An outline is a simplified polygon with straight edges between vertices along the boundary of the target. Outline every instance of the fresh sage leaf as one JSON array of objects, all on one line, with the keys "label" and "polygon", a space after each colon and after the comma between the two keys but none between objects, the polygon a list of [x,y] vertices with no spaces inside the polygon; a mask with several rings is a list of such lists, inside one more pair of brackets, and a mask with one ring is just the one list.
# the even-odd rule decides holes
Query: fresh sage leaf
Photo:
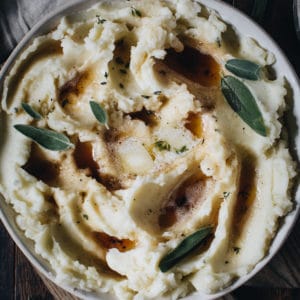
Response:
[{"label": "fresh sage leaf", "polygon": [[21,105],[25,112],[33,118],[37,120],[39,120],[43,117],[41,115],[28,104],[24,102],[22,102]]},{"label": "fresh sage leaf", "polygon": [[162,272],[166,272],[169,270],[183,259],[188,256],[191,252],[201,245],[205,239],[212,231],[212,227],[210,226],[206,226],[195,232],[187,237],[173,250],[161,259],[160,264],[159,262],[159,267]]},{"label": "fresh sage leaf", "polygon": [[221,86],[222,92],[224,96],[228,103],[235,112],[240,116],[242,120],[246,123],[255,131],[259,134],[263,136],[267,136],[266,128],[264,122],[262,115],[252,94],[245,84],[236,78],[232,76],[224,76],[221,81]]},{"label": "fresh sage leaf", "polygon": [[225,66],[227,70],[228,70],[235,75],[241,78],[252,80],[259,80],[260,78],[261,66],[253,62],[247,60],[239,59],[231,59],[226,62]]},{"label": "fresh sage leaf", "polygon": [[28,125],[27,125],[18,124],[13,127],[27,137],[31,139],[46,149],[56,151],[65,150],[74,146],[67,137],[63,134],[56,132],[55,131],[36,127]]},{"label": "fresh sage leaf", "polygon": [[90,106],[93,113],[96,119],[102,124],[104,124],[106,128],[108,128],[107,121],[107,115],[104,109],[98,103],[94,101],[90,101]]}]

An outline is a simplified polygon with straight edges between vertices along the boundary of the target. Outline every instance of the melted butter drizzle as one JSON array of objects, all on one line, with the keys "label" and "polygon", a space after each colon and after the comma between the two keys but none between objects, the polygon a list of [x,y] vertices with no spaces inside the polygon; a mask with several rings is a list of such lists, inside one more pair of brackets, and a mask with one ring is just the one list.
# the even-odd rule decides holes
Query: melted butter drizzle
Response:
[{"label": "melted butter drizzle", "polygon": [[205,87],[212,87],[220,85],[220,67],[213,57],[207,54],[203,54],[198,50],[189,46],[185,46],[184,50],[181,52],[177,52],[173,49],[168,49],[167,54],[163,62],[165,64],[171,69],[177,73],[180,74],[188,79]]},{"label": "melted butter drizzle", "polygon": [[190,112],[187,118],[185,123],[185,127],[195,136],[200,139],[203,135],[203,128],[201,115],[196,113],[192,113]]},{"label": "melted butter drizzle", "polygon": [[79,99],[78,97],[82,94],[83,94],[87,86],[88,86],[92,83],[93,77],[91,72],[89,71],[84,71],[84,72],[76,74],[73,78],[68,81],[62,86],[60,87],[59,92],[59,102],[63,108],[68,106],[66,105],[70,104],[74,104],[73,105],[77,103]]},{"label": "melted butter drizzle", "polygon": [[246,225],[246,223],[250,216],[251,211],[251,207],[255,201],[257,192],[256,185],[257,179],[255,165],[256,167],[256,158],[250,153],[245,153],[242,161],[242,165],[239,186],[239,191],[233,219],[233,239],[238,239],[241,235]]},{"label": "melted butter drizzle", "polygon": [[128,114],[131,118],[132,119],[137,119],[143,121],[147,127],[148,126],[153,127],[157,125],[157,117],[156,117],[154,112],[144,108],[140,111],[134,112]]},{"label": "melted butter drizzle", "polygon": [[59,174],[59,165],[53,162],[49,161],[49,160],[45,155],[39,146],[32,142],[31,147],[30,155],[28,160],[22,167],[24,170],[33,176],[42,181],[50,186],[57,186],[57,182]]},{"label": "melted butter drizzle", "polygon": [[179,221],[185,216],[198,206],[203,200],[203,194],[205,187],[205,179],[202,173],[198,173],[193,175],[186,180],[174,191],[170,195],[166,205],[161,209],[161,212],[158,218],[158,221],[160,228],[164,229],[172,226]]},{"label": "melted butter drizzle", "polygon": [[122,185],[119,179],[112,176],[108,174],[102,174],[99,167],[98,163],[94,159],[93,147],[91,142],[82,142],[78,141],[73,154],[75,162],[78,168],[87,170],[87,176],[94,178],[98,182],[107,188],[107,190],[112,191],[118,190],[122,188]]},{"label": "melted butter drizzle", "polygon": [[115,248],[119,250],[121,252],[125,252],[130,250],[134,248],[135,246],[135,242],[129,239],[119,239],[115,237],[109,235],[103,232],[95,232],[94,235],[95,238],[98,243],[100,243],[101,247],[102,247],[108,250],[109,249]]}]

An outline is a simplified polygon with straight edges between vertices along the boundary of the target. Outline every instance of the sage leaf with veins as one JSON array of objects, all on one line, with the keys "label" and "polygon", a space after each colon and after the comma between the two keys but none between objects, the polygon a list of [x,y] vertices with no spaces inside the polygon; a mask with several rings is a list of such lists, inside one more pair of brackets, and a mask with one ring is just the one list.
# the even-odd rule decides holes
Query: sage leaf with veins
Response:
[{"label": "sage leaf with veins", "polygon": [[30,125],[26,125],[18,124],[13,126],[15,127],[14,128],[27,137],[31,139],[43,147],[49,150],[58,151],[65,150],[74,146],[70,141],[68,137],[61,133],[56,132],[52,130],[42,128],[38,128]]},{"label": "sage leaf with veins", "polygon": [[187,257],[190,253],[202,244],[205,240],[211,233],[213,228],[211,227],[213,226],[205,226],[207,227],[203,227],[197,231],[187,237],[173,250],[161,259],[160,264],[159,262],[159,267],[162,272],[166,272],[178,263],[183,259]]},{"label": "sage leaf with veins", "polygon": [[224,96],[226,100],[233,110],[240,116],[243,121],[247,124],[256,132],[262,136],[267,136],[267,133],[263,118],[255,99],[251,92],[248,88],[243,82],[232,76],[224,76],[221,81],[221,89]]},{"label": "sage leaf with veins", "polygon": [[40,120],[42,117],[39,113],[28,104],[24,102],[22,102],[21,105],[25,112],[33,118],[33,119]]},{"label": "sage leaf with veins", "polygon": [[102,124],[104,124],[107,129],[108,129],[107,119],[108,121],[107,115],[104,109],[98,103],[94,101],[90,101],[90,106],[93,113],[96,119]]},{"label": "sage leaf with veins", "polygon": [[228,70],[235,75],[241,78],[252,80],[259,80],[260,78],[261,66],[253,62],[247,60],[239,59],[231,59],[226,62],[225,66],[227,70]]}]

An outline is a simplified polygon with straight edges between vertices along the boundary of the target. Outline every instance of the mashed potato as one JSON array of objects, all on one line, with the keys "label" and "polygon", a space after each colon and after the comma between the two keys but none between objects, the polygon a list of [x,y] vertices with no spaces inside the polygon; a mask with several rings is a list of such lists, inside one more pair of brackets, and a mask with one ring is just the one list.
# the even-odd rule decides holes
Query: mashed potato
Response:
[{"label": "mashed potato", "polygon": [[[286,91],[283,78],[269,79],[266,69],[275,59],[272,54],[247,37],[233,35],[218,14],[190,0],[156,0],[152,1],[124,1],[102,2],[87,10],[63,18],[55,30],[46,35],[35,38],[29,47],[21,54],[5,81],[1,102],[2,108],[1,125],[4,130],[0,156],[1,192],[17,213],[17,223],[27,237],[35,242],[35,251],[51,264],[57,281],[77,288],[99,292],[111,292],[121,299],[176,299],[196,291],[211,293],[221,290],[231,284],[235,278],[245,275],[265,256],[278,225],[278,220],[292,209],[290,196],[291,180],[295,175],[294,166],[282,135],[282,126],[279,120],[286,108],[285,99]],[[264,72],[258,81],[240,79],[253,94],[266,128],[266,136],[260,135],[247,125],[230,106],[223,95],[220,83],[223,76],[231,74],[225,67],[226,62],[233,58],[248,60],[261,66]],[[159,264],[165,255],[176,248],[182,240],[204,226],[213,227],[212,234],[201,247],[188,255],[166,272],[160,271]],[[13,127],[17,124],[28,125],[61,133],[68,137],[72,146],[60,151],[51,151],[23,135]],[[97,117],[91,108],[91,102],[101,105],[102,115]],[[40,116],[35,118],[28,114],[28,106]]]}]

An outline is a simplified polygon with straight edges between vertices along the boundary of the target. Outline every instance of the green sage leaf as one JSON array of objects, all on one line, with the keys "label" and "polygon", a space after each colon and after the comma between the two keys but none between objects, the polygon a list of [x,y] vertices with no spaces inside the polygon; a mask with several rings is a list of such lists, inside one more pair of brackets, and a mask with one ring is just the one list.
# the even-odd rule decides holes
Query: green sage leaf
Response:
[{"label": "green sage leaf", "polygon": [[231,59],[226,62],[225,66],[227,70],[228,70],[235,75],[241,78],[252,80],[259,80],[260,78],[261,67],[257,64],[247,60],[239,59]]},{"label": "green sage leaf", "polygon": [[206,226],[195,232],[187,237],[173,250],[161,259],[160,264],[159,262],[159,267],[162,272],[166,272],[186,257],[194,250],[202,244],[205,239],[212,231],[212,227],[210,226]]},{"label": "green sage leaf", "polygon": [[39,120],[43,117],[41,115],[28,104],[24,102],[22,102],[21,105],[25,112],[33,118],[37,120]]},{"label": "green sage leaf", "polygon": [[28,125],[27,125],[18,124],[13,127],[27,137],[31,139],[46,149],[56,151],[65,150],[74,146],[67,137],[63,134],[51,130],[40,128],[35,127]]},{"label": "green sage leaf", "polygon": [[252,94],[245,84],[236,78],[231,76],[224,76],[221,81],[221,86],[222,92],[224,96],[228,103],[235,112],[240,116],[242,120],[246,123],[255,131],[259,134],[263,136],[267,136],[266,128],[264,122],[262,115]]},{"label": "green sage leaf", "polygon": [[104,124],[108,129],[107,120],[107,115],[104,109],[98,103],[94,101],[90,101],[90,106],[93,113],[96,119],[102,124]]}]

